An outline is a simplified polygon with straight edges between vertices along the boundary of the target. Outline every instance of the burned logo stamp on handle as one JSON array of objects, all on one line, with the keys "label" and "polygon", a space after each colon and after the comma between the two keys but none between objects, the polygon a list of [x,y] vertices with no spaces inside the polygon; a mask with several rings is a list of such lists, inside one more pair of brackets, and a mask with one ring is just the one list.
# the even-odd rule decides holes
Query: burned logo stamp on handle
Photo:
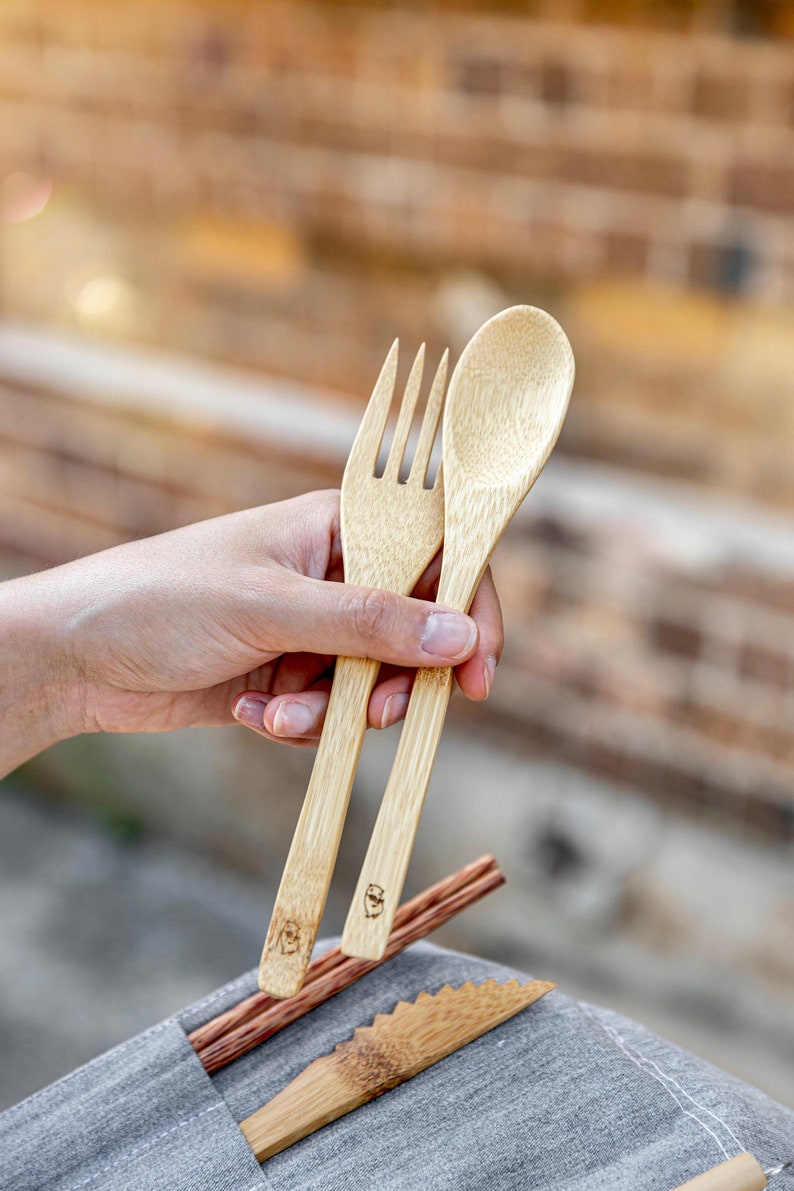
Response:
[{"label": "burned logo stamp on handle", "polygon": [[300,948],[300,929],[297,923],[289,920],[285,922],[279,935],[278,941],[282,954],[289,955],[298,952]]},{"label": "burned logo stamp on handle", "polygon": [[368,918],[374,918],[379,916],[383,913],[385,902],[385,891],[380,885],[372,883],[368,885],[364,898],[364,903],[365,913]]}]

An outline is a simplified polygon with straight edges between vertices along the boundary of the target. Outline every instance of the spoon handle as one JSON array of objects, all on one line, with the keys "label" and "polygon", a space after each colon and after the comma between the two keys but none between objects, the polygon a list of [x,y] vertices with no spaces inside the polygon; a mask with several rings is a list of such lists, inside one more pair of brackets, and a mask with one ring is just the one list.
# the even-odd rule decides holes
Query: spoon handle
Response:
[{"label": "spoon handle", "polygon": [[340,947],[345,955],[371,960],[380,959],[384,953],[401,896],[434,763],[452,688],[452,669],[434,668],[417,671],[398,749],[348,914]]},{"label": "spoon handle", "polygon": [[[344,928],[340,950],[351,957],[382,959],[400,900],[452,690],[453,669],[442,667],[417,670],[397,751]],[[437,602],[460,611],[467,611],[497,542],[485,540],[476,543],[454,524],[448,524]]]}]

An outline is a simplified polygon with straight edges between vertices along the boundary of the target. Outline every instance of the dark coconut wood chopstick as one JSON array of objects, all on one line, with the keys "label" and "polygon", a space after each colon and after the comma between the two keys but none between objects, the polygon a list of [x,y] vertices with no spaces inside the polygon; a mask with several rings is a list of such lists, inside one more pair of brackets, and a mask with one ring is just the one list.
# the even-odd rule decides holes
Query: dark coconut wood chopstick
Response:
[{"label": "dark coconut wood chopstick", "polygon": [[211,1074],[233,1061],[383,963],[411,944],[445,923],[459,912],[504,883],[505,879],[494,857],[485,855],[417,895],[398,909],[385,953],[380,960],[360,960],[343,955],[337,947],[314,960],[309,966],[303,987],[298,994],[285,1000],[273,998],[264,993],[255,994],[193,1031],[188,1037],[205,1069]]}]

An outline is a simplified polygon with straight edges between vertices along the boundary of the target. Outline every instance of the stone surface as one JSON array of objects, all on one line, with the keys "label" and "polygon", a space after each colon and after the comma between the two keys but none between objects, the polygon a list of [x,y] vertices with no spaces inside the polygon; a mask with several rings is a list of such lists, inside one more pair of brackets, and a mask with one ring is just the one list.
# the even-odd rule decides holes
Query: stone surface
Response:
[{"label": "stone surface", "polygon": [[6,1107],[129,1036],[147,1027],[256,963],[260,935],[266,923],[272,891],[264,884],[247,881],[173,847],[125,838],[85,814],[55,809],[13,790],[6,781],[0,790],[0,896],[4,908],[0,925],[0,961],[4,974],[0,996],[0,1044],[4,1056],[0,1071],[0,1105]]}]

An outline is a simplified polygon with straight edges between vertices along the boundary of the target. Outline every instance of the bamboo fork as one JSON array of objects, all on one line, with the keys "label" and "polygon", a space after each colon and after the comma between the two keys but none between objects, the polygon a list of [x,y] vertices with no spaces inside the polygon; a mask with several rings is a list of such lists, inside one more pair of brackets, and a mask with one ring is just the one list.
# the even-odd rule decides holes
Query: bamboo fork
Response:
[{"label": "bamboo fork", "polygon": [[438,882],[401,906],[395,918],[394,926],[383,960],[373,961],[354,960],[344,955],[338,947],[313,960],[307,971],[304,986],[296,996],[287,1000],[279,1000],[260,992],[246,999],[195,1030],[188,1037],[206,1071],[211,1074],[232,1062],[412,944],[440,927],[458,913],[503,884],[505,879],[495,859],[489,855],[484,856]]},{"label": "bamboo fork", "polygon": [[[466,612],[498,540],[548,459],[564,420],[574,378],[573,354],[564,332],[550,315],[533,307],[521,306],[502,311],[479,330],[460,357],[452,378],[444,416],[445,520],[444,552],[437,601]],[[372,960],[382,955],[398,906],[452,688],[451,668],[418,670],[396,756],[344,928],[342,950],[349,955]]]},{"label": "bamboo fork", "polygon": [[[424,344],[418,352],[406,386],[388,459],[381,478],[374,475],[394,390],[398,348],[396,341],[385,361],[349,457],[342,482],[341,531],[345,582],[408,595],[439,549],[443,533],[443,492],[440,471],[432,489],[424,486],[443,401],[448,357],[445,353],[435,374],[408,480],[400,484],[400,471],[419,395],[424,359]],[[320,743],[305,800],[285,866],[261,960],[259,975],[260,989],[281,999],[296,994],[302,984],[325,904],[366,726],[367,704],[380,666],[376,660],[339,657]]]}]

